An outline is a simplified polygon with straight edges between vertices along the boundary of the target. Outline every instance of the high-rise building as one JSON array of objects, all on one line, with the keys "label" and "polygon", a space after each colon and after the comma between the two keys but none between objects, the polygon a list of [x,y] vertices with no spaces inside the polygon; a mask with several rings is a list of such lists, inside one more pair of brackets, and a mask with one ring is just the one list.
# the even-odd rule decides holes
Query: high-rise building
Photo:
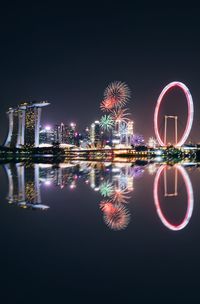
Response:
[{"label": "high-rise building", "polygon": [[50,126],[46,126],[46,127],[40,130],[39,135],[39,139],[40,145],[45,144],[52,145],[55,141],[55,137],[54,128],[53,130]]},{"label": "high-rise building", "polygon": [[27,146],[32,147],[39,147],[39,131],[41,116],[42,107],[49,105],[49,103],[45,101],[40,102],[24,103],[15,108],[16,109],[10,108],[7,113],[9,118],[9,130],[7,138],[5,142],[5,146],[14,148],[15,147]]},{"label": "high-rise building", "polygon": [[100,123],[99,121],[95,121],[95,122],[91,124],[90,131],[90,138],[91,144],[95,144],[96,145],[100,143],[101,135],[100,127]]},{"label": "high-rise building", "polygon": [[131,138],[133,134],[133,121],[129,120],[128,122],[118,122],[116,125],[116,127],[113,133],[113,139],[112,141],[114,145],[123,144],[121,145],[130,146],[131,144]]},{"label": "high-rise building", "polygon": [[76,131],[76,124],[74,123],[70,123],[70,125],[68,129],[67,136],[67,143],[70,144],[77,144],[76,141],[76,134],[77,136],[75,129]]},{"label": "high-rise building", "polygon": [[72,144],[72,145],[76,144],[76,124],[74,123],[72,123],[69,125],[62,123],[59,125],[60,124],[55,125],[54,130],[55,141],[59,143],[60,144]]}]

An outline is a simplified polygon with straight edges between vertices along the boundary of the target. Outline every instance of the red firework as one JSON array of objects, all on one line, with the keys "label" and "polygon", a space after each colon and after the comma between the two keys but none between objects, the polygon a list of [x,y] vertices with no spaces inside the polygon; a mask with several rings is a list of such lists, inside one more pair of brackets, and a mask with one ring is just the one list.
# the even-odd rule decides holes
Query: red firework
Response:
[{"label": "red firework", "polygon": [[100,106],[101,110],[106,111],[110,111],[115,105],[115,100],[111,98],[110,99],[106,99],[101,102]]},{"label": "red firework", "polygon": [[110,104],[112,106],[111,108],[117,107],[121,107],[125,105],[130,98],[130,91],[126,83],[118,81],[115,81],[108,85],[109,86],[105,89],[104,96],[104,100],[109,100]]},{"label": "red firework", "polygon": [[121,230],[126,228],[130,220],[130,214],[124,206],[120,204],[113,204],[113,202],[111,201],[103,201],[105,202],[101,202],[100,207],[104,214],[104,220],[106,224],[110,229],[117,230]]},{"label": "red firework", "polygon": [[120,190],[121,189],[116,189],[113,194],[112,196],[112,200],[117,203],[121,203],[119,204],[123,203],[127,204],[129,199],[132,197],[128,195],[131,191],[130,191],[126,189]]}]

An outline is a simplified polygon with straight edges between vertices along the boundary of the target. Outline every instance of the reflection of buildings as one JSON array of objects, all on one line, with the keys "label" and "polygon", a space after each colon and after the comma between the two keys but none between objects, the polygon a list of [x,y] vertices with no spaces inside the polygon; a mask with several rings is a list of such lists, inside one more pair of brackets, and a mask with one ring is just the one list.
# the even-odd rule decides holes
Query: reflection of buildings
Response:
[{"label": "reflection of buildings", "polygon": [[89,179],[91,188],[96,189],[94,190],[98,190],[101,182],[101,175],[98,169],[92,168],[91,169],[89,175]]},{"label": "reflection of buildings", "polygon": [[122,164],[116,164],[116,165],[112,167],[113,180],[117,188],[121,190],[126,189],[130,191],[133,191],[134,187],[134,177],[132,173],[132,169],[131,164],[126,164],[120,165]]},{"label": "reflection of buildings", "polygon": [[25,208],[29,207],[33,209],[43,209],[43,210],[49,207],[41,204],[41,199],[39,181],[39,167],[36,163],[28,166],[24,166],[24,164],[14,164],[10,163],[5,165],[5,169],[7,173],[8,177],[9,185],[8,199],[10,203],[15,204],[21,207]]},{"label": "reflection of buildings", "polygon": [[77,177],[78,172],[76,164],[64,163],[66,164],[60,164],[56,166],[53,167],[52,165],[44,164],[39,164],[39,181],[47,185],[54,184],[55,186],[59,186],[62,189],[67,186],[70,186],[70,188],[75,188],[78,176]]},{"label": "reflection of buildings", "polygon": [[[47,186],[54,185],[62,189],[66,187],[70,189],[75,189],[79,179],[81,179],[95,191],[99,191],[98,195],[102,195],[103,198],[100,203],[100,208],[102,212],[103,218],[106,224],[110,229],[117,230],[121,230],[126,228],[130,222],[131,215],[127,204],[130,203],[131,193],[134,189],[134,179],[138,177],[133,170],[134,167],[138,173],[138,166],[132,167],[131,164],[116,164],[95,162],[75,162],[52,165],[53,164],[6,164],[5,168],[8,176],[9,186],[8,201],[12,203],[24,208],[39,209],[46,209],[49,207],[41,204],[40,185],[43,184]],[[177,165],[172,166],[162,165],[158,169],[156,173],[154,183],[154,200],[158,216],[164,225],[171,230],[176,231],[183,229],[189,223],[193,210],[193,191],[190,179],[184,167]],[[179,196],[182,191],[180,184],[186,189],[187,197],[187,206],[182,221],[175,219],[176,224],[169,220],[166,214],[165,205],[162,204],[161,200],[167,200],[167,208],[170,208],[170,214],[171,216],[173,206],[178,202],[184,207],[183,203]],[[178,216],[181,214],[182,210],[174,209],[179,211]],[[179,197],[179,201],[174,201],[178,198]],[[143,170],[142,166],[139,170]],[[161,189],[163,192],[161,196]]]},{"label": "reflection of buildings", "polygon": [[[158,170],[155,177],[154,184],[154,201],[158,215],[160,219],[165,226],[171,230],[176,231],[183,229],[189,222],[192,215],[193,209],[194,198],[193,195],[193,190],[191,182],[189,176],[186,171],[185,168],[180,165],[174,165],[173,167],[169,167],[166,165],[162,165]],[[162,172],[164,175],[164,193],[163,197],[172,198],[177,197],[178,195],[178,188],[177,184],[178,176],[178,172],[182,177],[186,188],[187,196],[187,209],[184,217],[181,223],[175,224],[170,222],[166,217],[161,207],[161,204],[159,196],[159,182],[161,178]],[[174,189],[173,193],[168,193],[167,178],[167,170],[170,170],[169,169],[174,171],[175,175],[174,182]]]},{"label": "reflection of buildings", "polygon": [[37,147],[39,146],[39,131],[41,115],[42,107],[46,106],[50,103],[44,102],[23,103],[14,109],[10,108],[8,112],[9,122],[9,130],[7,138],[5,144],[6,147],[10,147],[12,148],[24,146]]}]

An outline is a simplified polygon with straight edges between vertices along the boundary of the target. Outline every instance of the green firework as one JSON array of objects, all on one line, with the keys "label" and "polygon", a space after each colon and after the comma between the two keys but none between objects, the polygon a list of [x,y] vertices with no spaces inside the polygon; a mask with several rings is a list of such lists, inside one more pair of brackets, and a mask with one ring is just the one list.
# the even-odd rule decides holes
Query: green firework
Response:
[{"label": "green firework", "polygon": [[100,125],[102,129],[107,131],[112,129],[113,128],[115,123],[114,122],[114,121],[110,115],[103,115],[100,121]]},{"label": "green firework", "polygon": [[112,195],[114,190],[113,189],[113,185],[107,181],[103,182],[100,186],[100,192],[102,196],[107,197],[108,197]]}]

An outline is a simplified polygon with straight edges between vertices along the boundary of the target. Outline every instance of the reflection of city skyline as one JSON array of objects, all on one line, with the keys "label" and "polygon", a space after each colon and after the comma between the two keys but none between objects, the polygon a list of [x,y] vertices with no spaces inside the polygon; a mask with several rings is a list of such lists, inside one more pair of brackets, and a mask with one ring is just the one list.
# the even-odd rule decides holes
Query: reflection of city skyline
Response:
[{"label": "reflection of city skyline", "polygon": [[[131,200],[135,185],[134,180],[142,177],[145,171],[150,175],[155,174],[153,195],[154,201],[158,215],[162,223],[168,228],[175,231],[182,229],[187,225],[191,217],[193,208],[193,191],[190,179],[184,167],[177,165],[173,167],[168,167],[165,165],[159,166],[154,164],[150,164],[145,166],[134,166],[130,163],[122,164],[118,163],[84,162],[75,162],[64,163],[55,165],[49,164],[39,164],[9,163],[4,166],[8,177],[9,186],[7,199],[9,203],[24,208],[46,210],[49,206],[42,203],[41,190],[42,185],[47,189],[50,187],[59,187],[61,190],[65,188],[71,190],[75,190],[80,180],[96,192],[102,197],[98,203],[105,223],[111,230],[120,230],[124,229],[129,225],[131,217],[128,204]],[[158,192],[162,187],[163,196],[171,200],[178,195],[178,175],[182,177],[187,194],[188,200],[186,214],[180,225],[174,224],[167,220],[162,209],[162,204]],[[168,194],[168,179],[167,168],[171,168],[170,170],[175,172],[174,183],[174,192]],[[162,172],[164,179],[163,188],[159,181],[161,177]]]}]

